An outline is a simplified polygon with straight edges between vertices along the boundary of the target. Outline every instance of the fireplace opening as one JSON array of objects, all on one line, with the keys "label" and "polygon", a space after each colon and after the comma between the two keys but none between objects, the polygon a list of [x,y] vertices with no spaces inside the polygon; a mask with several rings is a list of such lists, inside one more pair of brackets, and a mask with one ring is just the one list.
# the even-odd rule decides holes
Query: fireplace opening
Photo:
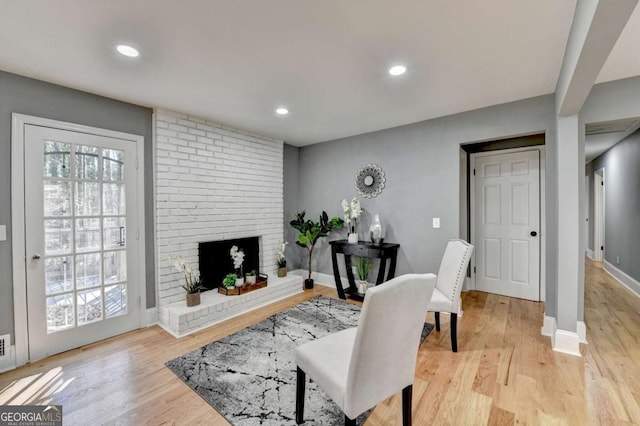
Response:
[{"label": "fireplace opening", "polygon": [[227,274],[235,272],[233,263],[230,253],[231,247],[235,245],[244,252],[245,256],[242,269],[243,273],[254,270],[259,274],[259,237],[250,237],[246,238],[205,242],[199,243],[199,269],[203,287],[208,290],[215,289],[221,285],[224,278]]}]

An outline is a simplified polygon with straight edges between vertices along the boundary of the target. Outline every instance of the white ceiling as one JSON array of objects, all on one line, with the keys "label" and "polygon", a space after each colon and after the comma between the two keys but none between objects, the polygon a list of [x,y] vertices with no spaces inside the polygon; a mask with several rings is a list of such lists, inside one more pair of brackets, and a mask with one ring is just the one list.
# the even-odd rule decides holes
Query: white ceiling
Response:
[{"label": "white ceiling", "polygon": [[585,150],[585,162],[588,163],[631,134],[640,128],[640,118],[630,118],[597,123],[590,123],[586,125]]},{"label": "white ceiling", "polygon": [[[226,125],[279,139],[300,146],[554,92],[576,1],[442,0],[268,0],[196,0],[186,1],[164,0],[0,0],[0,69],[147,106],[164,108],[200,116]],[[632,54],[640,23],[628,26],[610,58],[599,79],[613,79],[640,74],[640,56]],[[125,41],[141,49],[141,57],[133,61],[115,54],[114,45]],[[405,63],[410,69],[400,78],[388,76],[387,69],[397,63]],[[287,106],[292,112],[285,118],[274,114],[277,106]]]}]

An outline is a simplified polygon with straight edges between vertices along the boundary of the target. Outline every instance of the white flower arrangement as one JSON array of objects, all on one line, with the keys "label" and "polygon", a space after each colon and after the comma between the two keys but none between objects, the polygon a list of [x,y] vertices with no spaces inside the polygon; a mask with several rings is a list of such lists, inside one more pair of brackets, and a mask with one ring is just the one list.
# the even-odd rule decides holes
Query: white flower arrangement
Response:
[{"label": "white flower arrangement", "polygon": [[282,268],[287,266],[286,265],[286,260],[285,253],[286,245],[289,243],[285,241],[281,243],[279,250],[278,248],[277,261],[277,265]]},{"label": "white flower arrangement", "polygon": [[356,197],[353,197],[350,203],[344,198],[341,203],[344,213],[344,220],[348,227],[348,232],[353,233],[357,232],[357,221],[361,215],[363,210],[359,201]]},{"label": "white flower arrangement", "polygon": [[185,281],[185,285],[182,285],[182,288],[188,293],[195,293],[199,292],[202,287],[200,278],[200,274],[198,270],[194,270],[191,265],[188,261],[183,259],[179,256],[176,258],[172,258],[170,255],[169,259],[170,261],[175,259],[174,266],[176,270],[184,275]]},{"label": "white flower arrangement", "polygon": [[238,270],[242,268],[242,263],[243,265],[245,255],[243,251],[236,246],[235,245],[230,249],[230,254],[234,264],[234,269]]}]

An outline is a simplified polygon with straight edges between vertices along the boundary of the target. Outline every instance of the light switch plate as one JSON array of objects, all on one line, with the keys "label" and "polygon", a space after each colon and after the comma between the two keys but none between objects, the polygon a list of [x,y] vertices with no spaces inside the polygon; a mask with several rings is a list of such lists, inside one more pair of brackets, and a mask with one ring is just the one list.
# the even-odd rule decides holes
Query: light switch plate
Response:
[{"label": "light switch plate", "polygon": [[433,228],[440,228],[440,218],[433,218]]},{"label": "light switch plate", "polygon": [[6,226],[4,225],[0,225],[0,241],[6,241],[7,237],[6,236]]}]

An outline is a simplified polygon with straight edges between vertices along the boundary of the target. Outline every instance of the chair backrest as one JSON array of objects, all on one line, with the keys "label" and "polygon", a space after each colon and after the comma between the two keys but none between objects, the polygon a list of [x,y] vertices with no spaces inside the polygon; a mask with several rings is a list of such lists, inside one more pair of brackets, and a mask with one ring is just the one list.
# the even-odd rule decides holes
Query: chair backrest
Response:
[{"label": "chair backrest", "polygon": [[362,307],[348,374],[344,408],[345,414],[352,418],[413,383],[418,348],[423,327],[426,319],[427,305],[424,300],[430,300],[436,280],[435,274],[406,274],[368,290]]},{"label": "chair backrest", "polygon": [[455,305],[455,300],[460,297],[467,269],[474,246],[462,240],[450,240],[447,245],[444,255],[442,259],[437,279],[436,288],[448,297]]}]

